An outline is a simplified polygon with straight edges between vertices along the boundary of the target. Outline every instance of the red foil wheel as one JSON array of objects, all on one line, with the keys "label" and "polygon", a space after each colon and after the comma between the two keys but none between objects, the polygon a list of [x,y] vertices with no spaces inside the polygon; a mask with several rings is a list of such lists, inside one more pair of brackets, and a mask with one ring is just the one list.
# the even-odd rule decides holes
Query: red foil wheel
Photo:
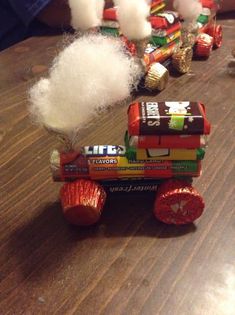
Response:
[{"label": "red foil wheel", "polygon": [[213,46],[213,37],[207,34],[201,33],[203,34],[199,34],[197,38],[197,44],[196,42],[195,52],[196,56],[201,57],[209,57],[210,54]]},{"label": "red foil wheel", "polygon": [[222,43],[222,26],[220,25],[213,25],[209,27],[207,31],[207,34],[211,36],[212,38],[213,36],[213,44],[214,48],[218,48],[221,47]]},{"label": "red foil wheel", "polygon": [[61,189],[60,193],[62,206],[64,215],[67,220],[72,224],[77,225],[91,225],[95,223],[99,220],[106,198],[106,194],[104,190],[100,185],[95,182],[88,180],[82,179],[69,183],[65,183]]},{"label": "red foil wheel", "polygon": [[157,219],[165,223],[170,224],[174,224],[179,225],[191,223],[201,216],[204,209],[204,202],[202,198],[198,192],[188,183],[181,180],[169,180],[161,184],[159,188],[155,202],[154,209],[154,213]]}]

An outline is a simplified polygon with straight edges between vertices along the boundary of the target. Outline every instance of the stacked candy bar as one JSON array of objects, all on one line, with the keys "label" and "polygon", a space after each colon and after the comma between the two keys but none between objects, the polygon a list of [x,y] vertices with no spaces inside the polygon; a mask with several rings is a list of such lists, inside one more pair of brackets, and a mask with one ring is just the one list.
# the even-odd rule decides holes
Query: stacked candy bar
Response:
[{"label": "stacked candy bar", "polygon": [[202,27],[209,22],[210,18],[212,18],[215,16],[216,12],[218,9],[219,7],[217,2],[213,0],[200,0],[200,1],[202,4],[203,8],[202,12],[199,16],[197,20],[200,29]]},{"label": "stacked candy bar", "polygon": [[117,20],[117,7],[112,7],[108,9],[106,9],[104,10],[103,15],[103,19],[101,27],[101,31],[103,34],[107,34],[115,36],[119,36],[121,34],[118,21]]},{"label": "stacked candy bar", "polygon": [[[158,161],[161,166],[162,170],[168,168],[172,170],[167,174],[171,177],[183,176],[196,177],[200,175],[201,169],[201,161],[205,156],[206,137],[210,132],[210,124],[206,118],[203,104],[196,102],[137,102],[130,105],[128,112],[128,132],[125,139],[128,159],[135,161],[149,163],[149,165]],[[159,177],[161,177],[161,170],[159,167]]]},{"label": "stacked candy bar", "polygon": [[162,11],[165,7],[165,1],[163,0],[152,0],[151,7],[151,15],[153,15],[159,12],[160,11]]},{"label": "stacked candy bar", "polygon": [[150,17],[152,28],[152,36],[150,40],[150,43],[147,48],[144,56],[145,62],[148,66],[154,62],[159,62],[161,63],[167,60],[177,49],[181,44],[181,24],[177,13],[172,11],[165,11],[160,13],[159,13]]}]

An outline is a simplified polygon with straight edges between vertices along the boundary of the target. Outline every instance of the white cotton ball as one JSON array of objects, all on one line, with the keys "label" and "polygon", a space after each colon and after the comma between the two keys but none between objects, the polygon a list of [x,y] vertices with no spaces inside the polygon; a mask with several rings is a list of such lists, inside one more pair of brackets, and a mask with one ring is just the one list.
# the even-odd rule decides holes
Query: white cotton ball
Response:
[{"label": "white cotton ball", "polygon": [[174,0],[174,7],[177,11],[183,18],[186,22],[188,22],[195,21],[201,13],[203,8],[201,2],[198,0]]},{"label": "white cotton ball", "polygon": [[96,27],[100,25],[101,25],[102,16],[103,14],[104,4],[104,0],[69,0],[69,4],[71,11],[71,26],[76,30],[87,30],[90,28]]},{"label": "white cotton ball", "polygon": [[147,37],[151,36],[151,25],[147,19],[150,14],[150,7],[149,3],[145,0],[116,0],[118,20],[119,20],[121,30],[126,37],[131,40],[141,40]]},{"label": "white cotton ball", "polygon": [[30,93],[30,110],[39,122],[48,128],[55,129],[66,133],[70,133],[78,129],[84,128],[86,125],[99,111],[124,100],[129,97],[134,85],[137,85],[142,74],[140,66],[137,65],[133,57],[127,54],[120,39],[109,38],[96,34],[91,34],[77,39],[60,53],[55,60],[48,79],[42,79],[31,88]]}]

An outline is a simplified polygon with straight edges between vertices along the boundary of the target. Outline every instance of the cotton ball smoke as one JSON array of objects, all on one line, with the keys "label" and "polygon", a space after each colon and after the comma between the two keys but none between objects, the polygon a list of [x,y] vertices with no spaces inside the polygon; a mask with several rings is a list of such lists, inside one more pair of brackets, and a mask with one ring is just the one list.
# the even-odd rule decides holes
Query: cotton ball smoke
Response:
[{"label": "cotton ball smoke", "polygon": [[49,74],[49,78],[44,78],[34,85],[29,92],[30,100],[30,110],[37,122],[47,128],[68,134],[85,127],[86,125],[99,111],[116,104],[128,98],[133,90],[133,87],[137,85],[142,75],[142,68],[135,62],[134,58],[127,54],[120,39],[109,38],[101,35],[92,35],[90,34],[77,39],[60,53],[54,62]]},{"label": "cotton ball smoke", "polygon": [[120,24],[120,27],[123,33],[128,39],[133,40],[142,40],[146,38],[151,36],[151,30],[152,32],[150,21],[149,23],[147,19],[150,14],[150,6],[149,1],[143,0],[116,0],[115,3],[117,6],[117,10],[118,20]]},{"label": "cotton ball smoke", "polygon": [[103,14],[104,4],[105,4],[104,0],[69,0],[69,4],[71,11],[71,26],[76,30],[80,30],[84,31],[101,25],[101,22]]},{"label": "cotton ball smoke", "polygon": [[176,10],[183,18],[187,23],[192,23],[196,21],[198,17],[201,13],[203,8],[202,9],[202,5],[199,0],[174,0],[174,7]]}]

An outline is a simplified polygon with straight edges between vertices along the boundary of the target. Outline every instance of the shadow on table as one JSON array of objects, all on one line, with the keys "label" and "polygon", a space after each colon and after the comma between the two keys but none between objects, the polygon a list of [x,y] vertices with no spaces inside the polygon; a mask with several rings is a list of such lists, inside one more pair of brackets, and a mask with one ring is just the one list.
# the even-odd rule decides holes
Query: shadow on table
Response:
[{"label": "shadow on table", "polygon": [[235,10],[233,11],[231,11],[223,13],[219,13],[217,16],[217,20],[233,19],[235,19]]},{"label": "shadow on table", "polygon": [[167,238],[173,238],[182,236],[196,231],[196,226],[192,224],[185,226],[168,226],[156,220],[153,215],[151,210],[154,202],[154,195],[150,194],[146,201],[146,194],[141,195],[113,196],[108,199],[102,218],[98,224],[90,227],[77,227],[67,224],[63,217],[59,202],[45,206],[45,208],[27,224],[23,226],[12,234],[9,244],[14,256],[16,256],[17,266],[24,279],[31,279],[28,281],[41,281],[54,272],[62,264],[68,264],[69,259],[66,259],[75,253],[80,256],[80,251],[88,251],[92,247],[98,248],[105,245],[109,238],[120,238],[120,242],[124,237],[149,237],[158,239]]}]

